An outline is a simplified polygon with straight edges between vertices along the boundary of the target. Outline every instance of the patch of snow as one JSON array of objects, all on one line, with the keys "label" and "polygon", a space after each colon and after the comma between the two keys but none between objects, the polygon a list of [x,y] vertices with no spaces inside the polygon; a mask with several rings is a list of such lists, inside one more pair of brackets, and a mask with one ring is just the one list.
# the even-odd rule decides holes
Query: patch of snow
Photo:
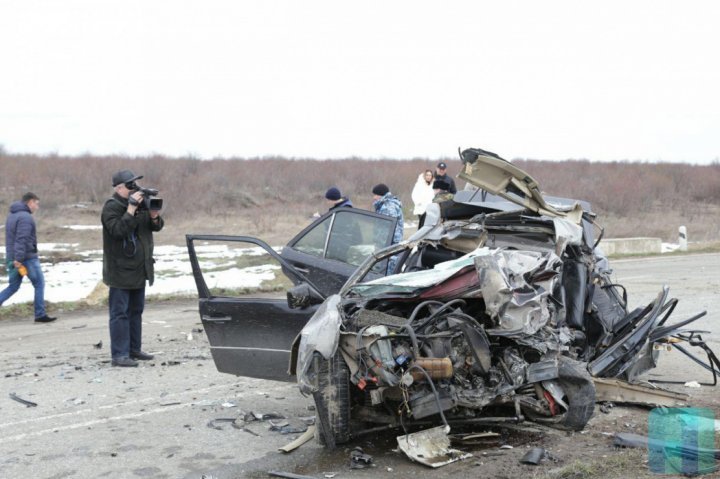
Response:
[{"label": "patch of snow", "polygon": [[67,226],[63,226],[63,228],[74,230],[98,230],[102,229],[102,225],[65,225]]},{"label": "patch of snow", "polygon": [[679,248],[679,244],[669,243],[662,243],[661,246],[661,253],[665,253],[672,252],[678,249]]},{"label": "patch of snow", "polygon": [[[45,282],[45,299],[50,302],[75,301],[86,298],[102,279],[102,250],[88,250],[76,252],[88,260],[61,262],[53,264],[41,261]],[[280,267],[274,264],[237,268],[233,259],[242,256],[257,256],[265,253],[261,248],[230,248],[219,246],[202,246],[195,251],[209,251],[213,253],[201,255],[201,267],[221,270],[206,273],[205,278],[209,288],[250,288],[257,287],[265,281],[272,280]],[[155,250],[155,281],[153,286],[145,288],[147,296],[181,293],[196,293],[196,287],[186,248],[177,246],[157,246]],[[28,279],[23,281],[21,289],[4,304],[33,302],[34,290]],[[39,250],[61,250],[76,247],[78,244],[44,243],[39,245]],[[7,275],[0,277],[0,291],[8,285]]]}]

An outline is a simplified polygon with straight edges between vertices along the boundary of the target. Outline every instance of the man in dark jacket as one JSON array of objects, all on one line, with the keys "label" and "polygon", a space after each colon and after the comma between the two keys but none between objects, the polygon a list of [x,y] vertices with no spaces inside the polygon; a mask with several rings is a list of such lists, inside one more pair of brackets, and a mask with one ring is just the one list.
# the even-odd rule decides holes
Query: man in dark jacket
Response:
[{"label": "man in dark jacket", "polygon": [[449,185],[447,191],[453,195],[457,193],[457,189],[454,180],[451,176],[447,175],[447,166],[445,162],[439,162],[436,168],[435,180],[440,180],[445,182]]},{"label": "man in dark jacket", "polygon": [[330,206],[328,211],[344,207],[353,207],[352,203],[348,197],[342,195],[339,189],[335,187],[330,187],[326,192],[325,197],[328,202]]},{"label": "man in dark jacket", "polygon": [[154,279],[153,232],[162,230],[164,223],[159,210],[152,210],[140,204],[150,202],[138,188],[136,181],[144,176],[136,176],[131,170],[121,170],[113,175],[112,182],[115,191],[112,197],[106,201],[101,214],[103,229],[103,282],[109,286],[109,324],[111,343],[112,366],[133,367],[138,365],[137,360],[151,360],[153,356],[142,351],[141,346],[142,326],[142,315],[144,308],[146,280],[152,286]]},{"label": "man in dark jacket", "polygon": [[0,292],[0,306],[17,292],[25,275],[29,278],[34,288],[34,313],[36,322],[51,322],[57,318],[46,315],[44,296],[44,277],[39,261],[37,245],[36,226],[32,216],[39,208],[39,197],[33,193],[29,192],[24,194],[21,200],[13,203],[10,208],[10,213],[7,218],[5,229],[6,237],[6,264],[9,277],[9,286]]}]

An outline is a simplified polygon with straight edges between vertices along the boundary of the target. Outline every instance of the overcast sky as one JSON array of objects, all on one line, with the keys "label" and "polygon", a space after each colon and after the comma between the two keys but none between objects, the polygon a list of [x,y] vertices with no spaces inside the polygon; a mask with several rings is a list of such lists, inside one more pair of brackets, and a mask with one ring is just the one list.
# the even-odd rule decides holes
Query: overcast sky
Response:
[{"label": "overcast sky", "polygon": [[458,146],[486,148],[508,158],[675,161],[708,163],[720,157],[720,1],[578,1],[434,2],[418,1],[346,2],[339,1],[137,0],[0,0],[0,144],[9,152],[76,154],[84,153],[141,155],[154,152],[175,156],[218,157],[280,155],[291,157],[454,157]]}]

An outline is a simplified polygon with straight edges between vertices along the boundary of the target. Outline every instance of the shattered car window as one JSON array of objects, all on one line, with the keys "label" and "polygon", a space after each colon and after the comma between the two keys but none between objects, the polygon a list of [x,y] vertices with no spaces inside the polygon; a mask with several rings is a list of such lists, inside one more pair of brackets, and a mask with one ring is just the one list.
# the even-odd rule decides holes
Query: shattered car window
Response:
[{"label": "shattered car window", "polygon": [[195,248],[199,265],[210,293],[212,297],[229,296],[235,296],[241,294],[272,293],[281,297],[285,297],[285,291],[293,286],[292,281],[284,274],[278,261],[269,254],[262,248],[243,243],[236,243],[219,241],[205,241],[203,245],[199,245]]},{"label": "shattered car window", "polygon": [[328,243],[327,258],[341,261],[356,266],[363,262],[369,255],[383,247],[390,231],[392,224],[385,222],[380,222],[372,217],[337,213],[333,224]]},{"label": "shattered car window", "polygon": [[331,216],[311,230],[293,246],[297,250],[314,256],[323,257],[325,249],[325,244],[327,240],[327,236],[333,217]]}]

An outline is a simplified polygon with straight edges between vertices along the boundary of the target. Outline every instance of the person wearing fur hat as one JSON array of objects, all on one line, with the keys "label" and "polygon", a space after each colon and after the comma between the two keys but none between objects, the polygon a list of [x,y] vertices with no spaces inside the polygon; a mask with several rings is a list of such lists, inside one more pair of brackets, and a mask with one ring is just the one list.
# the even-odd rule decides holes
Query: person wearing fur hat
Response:
[{"label": "person wearing fur hat", "polygon": [[342,195],[340,191],[337,187],[331,187],[326,191],[325,196],[326,199],[330,205],[328,211],[343,207],[353,207],[352,203],[348,197]]},{"label": "person wearing fur hat", "polygon": [[[376,213],[398,218],[392,241],[392,245],[398,243],[403,239],[404,222],[403,218],[402,203],[397,197],[391,193],[387,185],[381,183],[374,186],[372,190],[373,198],[373,208]],[[397,262],[397,255],[390,258],[387,271],[392,274],[394,267]]]}]

